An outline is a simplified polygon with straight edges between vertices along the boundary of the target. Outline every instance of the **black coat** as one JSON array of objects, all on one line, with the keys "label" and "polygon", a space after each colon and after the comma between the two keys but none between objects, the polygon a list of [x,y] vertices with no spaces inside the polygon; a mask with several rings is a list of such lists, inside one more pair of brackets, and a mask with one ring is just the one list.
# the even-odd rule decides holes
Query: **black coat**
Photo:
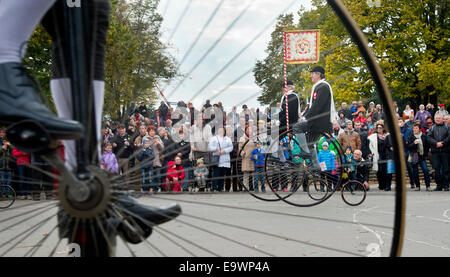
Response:
[{"label": "black coat", "polygon": [[164,145],[163,156],[164,157],[163,162],[164,163],[171,161],[175,161],[174,160],[178,152],[176,152],[176,144],[169,135],[168,139],[162,138],[161,136],[161,139]]},{"label": "black coat", "polygon": [[[298,96],[297,93],[293,92],[292,93],[288,93],[287,98],[288,106],[289,126],[293,126],[298,121],[299,117],[298,115],[300,111],[299,112],[300,101]],[[282,98],[281,105],[281,109],[279,113],[280,129],[285,129],[287,124],[286,115],[286,98],[284,95]]]},{"label": "black coat", "polygon": [[367,158],[368,155],[371,154],[370,147],[369,149],[368,131],[362,129],[359,131],[356,132],[360,135],[361,143],[361,151],[364,158]]},{"label": "black coat", "polygon": [[[430,147],[432,153],[446,153],[450,152],[450,127],[445,125],[445,124],[440,125],[434,124],[428,131],[427,141]],[[444,146],[440,148],[437,148],[436,145],[437,142],[443,142]]]},{"label": "black coat", "polygon": [[328,84],[324,83],[319,83],[315,88],[313,93],[312,102],[309,109],[305,112],[304,117],[307,121],[308,126],[308,130],[317,133],[324,133],[326,132],[331,133],[332,128],[332,124],[330,118],[331,96],[331,90]]},{"label": "black coat", "polygon": [[182,155],[181,160],[182,158],[182,164],[185,168],[189,166],[189,155],[191,151],[191,147],[190,142],[187,142],[183,140],[175,144],[175,148],[176,150],[175,156],[179,153],[183,154]]},{"label": "black coat", "polygon": [[363,159],[360,161],[356,161],[355,170],[355,177],[359,180],[361,180],[369,182],[370,176],[370,169],[369,164],[371,164]]},{"label": "black coat", "polygon": [[[407,140],[406,145],[406,146],[410,153],[415,153],[419,151],[419,148],[417,144],[414,144],[415,139],[416,139],[413,133],[411,133],[411,134]],[[425,160],[428,154],[429,150],[429,146],[427,143],[427,136],[421,132],[421,137],[419,138],[423,141],[422,142],[424,149],[424,153],[421,157],[419,154],[419,159],[421,160]]]},{"label": "black coat", "polygon": [[[128,134],[123,135],[125,136],[121,136],[118,134],[113,138],[112,142],[117,144],[117,147],[114,147],[113,150],[114,154],[116,154],[117,158],[125,159],[126,158],[128,159],[133,154],[134,148],[133,138]],[[123,143],[127,140],[129,142],[129,146],[127,146]]]}]

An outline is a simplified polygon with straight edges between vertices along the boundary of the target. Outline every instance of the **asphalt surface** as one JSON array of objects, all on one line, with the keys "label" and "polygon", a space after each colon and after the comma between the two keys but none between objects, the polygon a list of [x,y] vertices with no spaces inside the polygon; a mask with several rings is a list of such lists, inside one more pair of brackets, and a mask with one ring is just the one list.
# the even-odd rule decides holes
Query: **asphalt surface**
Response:
[{"label": "asphalt surface", "polygon": [[[147,241],[137,245],[129,245],[118,239],[116,256],[125,257],[133,256],[204,257],[214,256],[229,257],[268,257],[272,256],[293,257],[369,257],[386,256],[390,254],[394,216],[394,192],[379,191],[373,188],[368,192],[366,200],[359,206],[353,207],[345,204],[338,193],[320,205],[308,208],[302,208],[289,205],[281,201],[262,201],[246,193],[212,193],[160,194],[139,197],[138,200],[147,205],[162,206],[177,202],[182,206],[183,212],[177,219],[154,228],[154,232]],[[19,256],[30,255],[63,257],[67,256],[67,239],[60,240],[56,227],[56,201],[41,201],[19,200],[10,208],[0,211],[0,256]],[[450,257],[450,192],[428,192],[422,191],[407,191],[406,228],[402,256],[425,257]],[[268,199],[275,199],[271,192],[257,194]],[[292,197],[293,201],[299,200]]]}]

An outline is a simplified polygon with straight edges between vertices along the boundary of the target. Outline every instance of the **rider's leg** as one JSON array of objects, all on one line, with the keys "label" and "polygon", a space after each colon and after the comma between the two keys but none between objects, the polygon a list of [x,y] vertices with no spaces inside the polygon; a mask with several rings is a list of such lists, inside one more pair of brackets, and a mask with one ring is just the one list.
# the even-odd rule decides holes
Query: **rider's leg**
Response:
[{"label": "rider's leg", "polygon": [[[58,2],[48,12],[42,21],[42,23],[53,39],[54,44],[53,59],[54,57],[53,78],[50,84],[53,99],[59,116],[63,118],[69,119],[73,118],[71,88],[70,77],[69,48],[65,39],[65,33],[62,7]],[[94,1],[89,1],[90,16],[91,21],[89,32],[86,36],[92,44],[93,53],[90,62],[93,69],[93,85],[97,140],[101,142],[101,127],[103,108],[105,85],[104,79],[105,73],[105,60],[106,38],[109,25],[109,18],[110,10],[109,1],[105,0],[98,0]],[[66,165],[71,169],[76,165],[75,145],[75,141],[64,141]],[[98,153],[101,153],[100,144],[99,142]],[[95,24],[91,23],[95,21]]]},{"label": "rider's leg", "polygon": [[[70,119],[73,118],[71,92],[70,79],[66,78],[52,79],[50,85],[52,95],[59,117],[66,119]],[[98,80],[94,80],[93,84],[94,86],[94,93],[96,112],[96,126],[97,140],[101,143],[101,127],[103,107],[104,89],[104,81]],[[65,152],[65,158],[66,164],[70,170],[71,169],[76,166],[75,141],[64,140]],[[99,145],[98,153],[101,153],[100,144]]]},{"label": "rider's leg", "polygon": [[0,63],[7,63],[12,62],[21,63],[24,56],[27,44],[32,34],[40,21],[49,8],[53,5],[56,0],[15,0],[13,1],[0,1]]},{"label": "rider's leg", "polygon": [[77,138],[82,135],[83,129],[79,123],[67,120],[63,120],[56,117],[42,102],[38,95],[38,91],[34,83],[27,73],[23,66],[22,60],[24,56],[27,44],[34,30],[46,12],[55,2],[55,0],[17,0],[13,1],[0,1],[0,100],[0,117],[2,122],[9,124],[28,119],[41,123],[47,130],[53,138],[57,139],[72,138]]},{"label": "rider's leg", "polygon": [[[306,132],[308,131],[308,127],[307,123],[303,122],[298,122],[300,123],[296,123],[293,127],[293,132],[299,143],[299,147],[301,148],[300,156],[311,160],[315,168],[320,168],[318,161],[316,145],[314,144],[310,146],[309,144],[308,146],[308,140],[306,136]],[[309,138],[309,141],[316,141],[318,136],[312,134]]]}]

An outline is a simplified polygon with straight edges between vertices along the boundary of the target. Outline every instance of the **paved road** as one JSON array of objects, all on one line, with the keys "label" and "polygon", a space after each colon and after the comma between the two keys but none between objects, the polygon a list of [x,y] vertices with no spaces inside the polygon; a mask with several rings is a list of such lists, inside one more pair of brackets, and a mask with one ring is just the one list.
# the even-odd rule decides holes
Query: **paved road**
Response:
[{"label": "paved road", "polygon": [[[128,246],[119,240],[117,251],[117,256],[227,256],[231,257],[276,256],[314,257],[319,256],[388,256],[391,245],[393,218],[394,193],[371,190],[363,204],[357,207],[347,206],[337,194],[320,205],[310,208],[300,208],[288,205],[282,202],[267,202],[259,200],[245,193],[187,194],[172,195],[162,194],[138,198],[144,203],[157,206],[177,202],[182,205],[183,213],[178,219],[155,228],[154,233],[146,243]],[[11,208],[0,212],[0,254],[8,256],[21,256],[30,251],[36,250],[34,256],[46,256],[55,248],[55,256],[65,256],[67,241],[59,241],[56,231],[52,231],[56,225],[54,201],[39,202],[19,201]],[[450,230],[450,193],[442,192],[408,191],[406,230],[403,252],[403,256],[450,256],[450,233],[443,230]],[[33,227],[31,234],[26,240],[21,240],[21,235],[15,240],[10,240]],[[50,219],[42,225],[34,226],[46,218]]]}]

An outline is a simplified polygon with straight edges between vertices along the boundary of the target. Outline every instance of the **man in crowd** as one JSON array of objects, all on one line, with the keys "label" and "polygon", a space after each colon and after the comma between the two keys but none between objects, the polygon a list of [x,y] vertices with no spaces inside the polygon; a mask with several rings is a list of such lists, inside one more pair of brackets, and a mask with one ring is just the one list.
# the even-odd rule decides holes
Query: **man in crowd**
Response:
[{"label": "man in crowd", "polygon": [[359,150],[355,150],[354,152],[354,156],[353,156],[356,163],[354,166],[355,166],[355,171],[353,175],[355,179],[356,180],[360,182],[365,186],[366,190],[369,190],[369,186],[370,170],[369,164],[366,161],[362,156],[363,155],[361,151]]},{"label": "man in crowd", "polygon": [[347,104],[346,102],[342,102],[341,106],[341,110],[338,112],[341,113],[341,111],[344,115],[344,117],[350,120],[352,119],[351,112],[349,108],[348,110]]},{"label": "man in crowd", "polygon": [[426,111],[428,111],[429,112],[431,117],[434,118],[434,116],[437,111],[434,106],[433,104],[429,103],[428,103],[426,107]]},{"label": "man in crowd", "polygon": [[445,105],[443,104],[440,104],[439,106],[439,110],[435,113],[437,114],[441,114],[445,119],[445,116],[449,114],[447,110],[445,110]]},{"label": "man in crowd", "polygon": [[384,117],[383,110],[382,112],[382,107],[379,103],[378,105],[377,103],[376,108],[372,115],[372,122],[374,123],[378,121],[383,119]]},{"label": "man in crowd", "polygon": [[405,120],[401,117],[399,117],[398,122],[400,129],[402,137],[404,150],[404,155],[406,163],[408,175],[410,179],[411,184],[411,188],[413,189],[415,188],[413,178],[413,173],[411,165],[408,161],[409,153],[409,151],[407,147],[407,142],[412,133],[412,129],[411,129],[405,124]]},{"label": "man in crowd", "polygon": [[443,116],[439,114],[435,114],[435,124],[428,131],[428,135],[427,140],[429,145],[431,149],[432,157],[432,163],[435,170],[435,177],[437,185],[435,191],[443,191],[441,190],[449,191],[449,178],[448,174],[449,166],[450,142],[450,127],[444,124]]},{"label": "man in crowd", "polygon": [[345,125],[346,125],[346,128],[343,133],[341,133],[338,137],[338,141],[343,149],[347,149],[345,148],[350,145],[353,150],[357,150],[355,149],[361,150],[361,140],[359,134],[353,130],[353,125],[352,121],[348,120]]},{"label": "man in crowd", "polygon": [[360,151],[362,152],[362,156],[364,159],[368,159],[368,155],[370,154],[369,144],[368,135],[369,131],[367,130],[362,129],[362,123],[360,122],[355,122],[354,125],[355,133],[356,131],[359,135],[361,142],[361,147]]},{"label": "man in crowd", "polygon": [[133,142],[132,144],[133,139],[127,132],[125,125],[121,124],[118,128],[118,133],[112,140],[113,151],[117,158],[118,159],[119,169],[125,177],[127,184],[129,180],[129,158],[133,153],[134,149]]}]

